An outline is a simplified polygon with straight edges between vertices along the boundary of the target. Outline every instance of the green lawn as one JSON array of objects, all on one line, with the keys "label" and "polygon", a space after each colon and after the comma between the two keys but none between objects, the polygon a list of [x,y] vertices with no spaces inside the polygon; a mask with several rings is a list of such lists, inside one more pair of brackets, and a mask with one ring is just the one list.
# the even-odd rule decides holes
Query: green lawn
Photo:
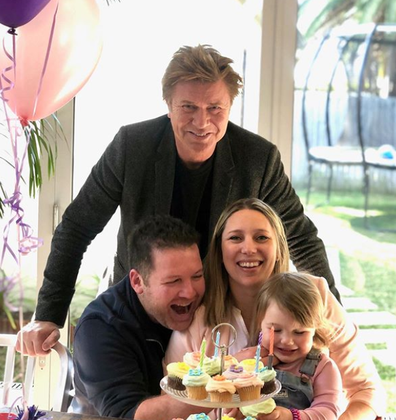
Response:
[{"label": "green lawn", "polygon": [[[340,260],[341,283],[355,292],[354,296],[368,298],[378,306],[378,311],[386,311],[396,315],[396,232],[389,232],[390,228],[396,230],[396,194],[390,195],[370,195],[369,229],[365,227],[363,195],[359,192],[333,192],[330,203],[326,203],[326,196],[324,192],[315,192],[311,194],[310,203],[306,208],[307,215],[314,221],[325,244],[337,248]],[[388,394],[388,412],[396,412],[396,370],[394,366],[384,365],[379,360],[374,359],[377,368]],[[297,191],[305,204],[306,191],[302,189]],[[396,326],[385,325],[380,328],[396,328]]]}]

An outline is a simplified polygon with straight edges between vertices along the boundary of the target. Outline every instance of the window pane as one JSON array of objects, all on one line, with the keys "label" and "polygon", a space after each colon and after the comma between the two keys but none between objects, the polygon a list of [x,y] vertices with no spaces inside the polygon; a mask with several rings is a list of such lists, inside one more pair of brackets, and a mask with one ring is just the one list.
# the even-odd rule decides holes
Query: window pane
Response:
[{"label": "window pane", "polygon": [[[104,35],[104,48],[98,67],[89,81],[76,98],[74,169],[74,196],[78,193],[90,170],[121,126],[167,114],[167,109],[162,99],[161,78],[174,52],[184,45],[210,44],[222,54],[233,59],[235,63],[234,68],[245,77],[245,87],[243,96],[235,99],[230,119],[257,133],[261,31],[260,20],[262,1],[215,0],[203,0],[198,3],[184,0],[156,0],[147,2],[113,2],[109,7],[103,1],[102,12]],[[78,317],[95,292],[95,287],[107,266],[112,264],[116,246],[116,237],[120,216],[116,214],[100,235],[94,240],[85,256],[77,281],[84,281],[87,286],[76,293],[72,306],[72,323]]]},{"label": "window pane", "polygon": [[396,26],[392,25],[374,32],[371,45],[367,50],[370,28],[359,26],[347,32],[333,31],[329,37],[318,36],[297,52],[297,62],[295,72],[295,90],[292,176],[294,185],[306,206],[307,213],[319,228],[319,235],[325,243],[344,306],[361,329],[362,336],[373,357],[388,394],[388,412],[396,411],[395,381],[396,365],[393,354],[396,337],[396,293],[394,289],[396,244],[396,98],[394,89],[396,38]]}]

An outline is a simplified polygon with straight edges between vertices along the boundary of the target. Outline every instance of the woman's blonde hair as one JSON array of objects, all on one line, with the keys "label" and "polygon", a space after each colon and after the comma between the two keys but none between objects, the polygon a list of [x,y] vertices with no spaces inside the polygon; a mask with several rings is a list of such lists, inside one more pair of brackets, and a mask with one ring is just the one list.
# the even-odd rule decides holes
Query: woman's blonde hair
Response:
[{"label": "woman's blonde hair", "polygon": [[260,199],[254,198],[245,198],[236,201],[230,205],[222,212],[216,225],[214,231],[204,265],[204,272],[206,284],[206,289],[203,302],[205,306],[205,321],[207,325],[212,326],[228,321],[232,308],[232,298],[229,286],[229,276],[223,264],[222,247],[222,236],[227,222],[231,215],[241,210],[247,209],[256,211],[264,215],[273,229],[277,248],[277,256],[274,268],[273,273],[277,273],[289,270],[289,253],[285,231],[281,220],[274,210]]},{"label": "woman's blonde hair", "polygon": [[251,330],[251,343],[257,344],[257,337],[258,333],[261,328],[261,323],[270,304],[274,302],[283,310],[289,313],[298,323],[307,328],[315,328],[315,333],[313,338],[314,346],[319,349],[328,346],[332,331],[331,324],[325,319],[323,301],[319,291],[313,281],[313,277],[307,273],[297,272],[283,272],[272,275],[262,286],[258,295],[256,317],[254,324]]},{"label": "woman's blonde hair", "polygon": [[163,99],[169,104],[171,102],[174,88],[178,82],[182,82],[197,81],[207,83],[214,83],[223,80],[227,87],[230,96],[231,104],[239,92],[243,85],[241,76],[231,67],[233,60],[223,56],[216,50],[208,45],[199,45],[195,47],[184,46],[175,52],[168,66],[162,79],[162,91]]}]

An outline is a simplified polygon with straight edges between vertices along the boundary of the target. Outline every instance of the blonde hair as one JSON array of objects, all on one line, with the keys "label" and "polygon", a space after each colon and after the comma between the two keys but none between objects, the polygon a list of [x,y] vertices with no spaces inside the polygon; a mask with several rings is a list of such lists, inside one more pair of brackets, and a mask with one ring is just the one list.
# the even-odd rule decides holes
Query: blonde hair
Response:
[{"label": "blonde hair", "polygon": [[231,59],[223,56],[216,50],[208,45],[199,45],[195,47],[184,46],[179,49],[173,56],[168,66],[162,79],[162,91],[163,99],[169,104],[171,101],[174,87],[177,83],[182,82],[197,81],[207,83],[214,83],[218,81],[223,80],[227,87],[230,95],[231,104],[239,92],[243,85],[241,76],[233,70],[230,64],[234,62]]},{"label": "blonde hair", "polygon": [[223,261],[221,243],[222,245],[222,236],[227,222],[231,215],[241,210],[247,209],[257,211],[264,215],[270,224],[274,231],[274,237],[277,247],[277,258],[274,268],[273,273],[277,273],[289,270],[289,253],[285,231],[281,220],[274,210],[260,199],[254,198],[245,198],[236,201],[230,205],[222,212],[216,225],[214,231],[204,265],[204,273],[206,281],[206,289],[203,302],[205,306],[205,323],[210,326],[225,322],[229,319],[232,308],[232,298],[229,286],[229,276],[224,266]]},{"label": "blonde hair", "polygon": [[268,279],[262,286],[258,295],[256,315],[250,339],[251,343],[257,343],[257,335],[261,327],[261,323],[270,304],[274,302],[282,309],[290,314],[298,323],[307,328],[315,328],[315,333],[313,339],[314,346],[319,349],[329,345],[332,329],[331,324],[325,319],[323,301],[319,291],[313,281],[313,276],[307,273],[297,272],[285,272],[275,274]]}]

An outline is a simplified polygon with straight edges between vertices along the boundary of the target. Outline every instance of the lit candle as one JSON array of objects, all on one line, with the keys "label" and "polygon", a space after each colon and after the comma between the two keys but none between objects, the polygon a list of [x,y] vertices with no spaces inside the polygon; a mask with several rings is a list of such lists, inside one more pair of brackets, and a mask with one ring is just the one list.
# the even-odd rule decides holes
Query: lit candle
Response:
[{"label": "lit candle", "polygon": [[256,355],[255,360],[256,358],[255,371],[257,374],[259,369],[260,353],[260,345],[257,345]]},{"label": "lit candle", "polygon": [[217,331],[216,338],[216,343],[214,353],[214,357],[217,357],[218,356],[218,352],[220,343],[220,333],[221,332]]},{"label": "lit candle", "polygon": [[200,365],[201,369],[203,367],[203,363],[204,359],[206,346],[206,342],[205,337],[202,341],[201,345],[200,354]]},{"label": "lit candle", "polygon": [[274,327],[272,324],[270,331],[269,349],[269,354],[273,355],[274,347]]}]

